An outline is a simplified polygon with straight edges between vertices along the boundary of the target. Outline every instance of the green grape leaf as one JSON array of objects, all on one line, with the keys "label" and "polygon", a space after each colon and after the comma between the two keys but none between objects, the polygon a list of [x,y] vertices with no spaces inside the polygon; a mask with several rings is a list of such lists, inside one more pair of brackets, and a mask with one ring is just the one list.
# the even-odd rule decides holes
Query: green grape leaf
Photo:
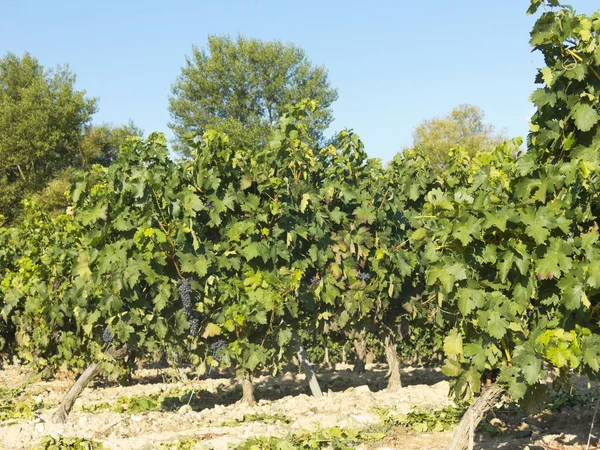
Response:
[{"label": "green grape leaf", "polygon": [[572,116],[578,129],[585,132],[590,131],[596,123],[600,120],[600,116],[594,108],[588,104],[584,103],[580,103],[573,107]]}]

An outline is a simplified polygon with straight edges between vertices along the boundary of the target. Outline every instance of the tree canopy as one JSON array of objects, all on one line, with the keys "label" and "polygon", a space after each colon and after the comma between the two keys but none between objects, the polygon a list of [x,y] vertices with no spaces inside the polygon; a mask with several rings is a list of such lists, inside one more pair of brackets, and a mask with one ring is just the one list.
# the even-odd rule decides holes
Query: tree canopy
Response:
[{"label": "tree canopy", "polygon": [[50,70],[44,69],[37,59],[26,53],[21,58],[9,52],[0,62],[0,213],[10,218],[14,213],[14,209],[18,202],[29,193],[44,187],[47,182],[60,170],[71,165],[77,158],[78,148],[83,129],[96,109],[96,99],[85,97],[85,91],[75,90],[75,75],[65,66]]},{"label": "tree canopy", "polygon": [[479,151],[491,150],[506,139],[503,135],[494,133],[494,126],[484,123],[484,113],[479,107],[468,104],[461,104],[453,109],[450,113],[445,116],[426,120],[417,126],[413,133],[413,146],[422,148],[428,156],[433,165],[441,170],[447,167],[451,149],[457,147],[464,147],[468,155],[473,155]]},{"label": "tree canopy", "polygon": [[137,136],[142,138],[143,132],[131,119],[127,124],[117,126],[105,123],[86,127],[79,147],[80,159],[80,163],[77,165],[86,170],[91,164],[99,164],[103,166],[108,166],[111,162],[117,158],[120,148],[128,138]]},{"label": "tree canopy", "polygon": [[91,125],[87,126],[82,136],[78,149],[78,159],[72,165],[60,171],[40,190],[28,197],[36,204],[36,209],[55,215],[62,214],[69,205],[69,192],[76,180],[78,170],[88,170],[95,164],[107,167],[118,157],[120,149],[130,137],[142,137],[143,131],[131,121],[118,127],[110,124]]},{"label": "tree canopy", "polygon": [[303,50],[293,44],[285,44],[279,41],[266,41],[240,36],[235,40],[227,36],[209,35],[207,50],[194,46],[173,87],[168,106],[173,121],[169,124],[176,136],[178,149],[185,152],[183,144],[185,133],[202,134],[211,129],[227,133],[234,147],[255,148],[263,146],[278,120],[286,110],[286,105],[295,103],[300,99],[316,100],[319,107],[305,118],[310,140],[316,144],[322,140],[324,131],[333,120],[330,106],[337,98],[337,90],[330,86],[327,71],[323,66],[313,66]]}]

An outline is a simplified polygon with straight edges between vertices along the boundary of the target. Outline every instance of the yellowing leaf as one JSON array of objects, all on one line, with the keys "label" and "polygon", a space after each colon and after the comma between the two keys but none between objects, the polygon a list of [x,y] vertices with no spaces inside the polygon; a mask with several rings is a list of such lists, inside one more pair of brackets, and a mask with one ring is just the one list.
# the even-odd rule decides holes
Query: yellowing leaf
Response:
[{"label": "yellowing leaf", "polygon": [[303,194],[300,205],[300,209],[302,213],[304,213],[308,205],[308,203],[310,199],[310,194],[306,193],[304,194]]},{"label": "yellowing leaf", "polygon": [[221,327],[216,324],[212,323],[208,323],[202,335],[203,338],[209,338],[211,337],[220,335],[222,332]]},{"label": "yellowing leaf", "polygon": [[544,68],[539,71],[541,72],[543,81],[545,82],[548,87],[551,87],[553,82],[553,76],[552,71],[548,66]]},{"label": "yellowing leaf", "polygon": [[463,347],[462,336],[456,328],[455,328],[450,331],[448,335],[444,340],[443,348],[445,353],[448,355],[462,355],[463,351]]}]

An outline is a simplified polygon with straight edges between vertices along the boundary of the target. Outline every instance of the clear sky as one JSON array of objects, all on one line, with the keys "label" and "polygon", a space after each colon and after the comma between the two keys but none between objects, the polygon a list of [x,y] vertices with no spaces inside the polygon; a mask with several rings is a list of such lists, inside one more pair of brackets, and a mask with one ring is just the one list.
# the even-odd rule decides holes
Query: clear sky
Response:
[{"label": "clear sky", "polygon": [[[84,1],[0,0],[0,56],[9,51],[21,56],[26,50],[47,67],[68,63],[77,77],[77,87],[100,100],[95,122],[124,123],[131,119],[146,132],[161,131],[170,136],[168,104],[170,89],[193,45],[205,46],[208,34],[241,34],[266,40],[276,39],[294,43],[303,48],[313,63],[327,66],[331,85],[339,89],[339,100],[333,104],[335,120],[330,131],[352,128],[362,137],[369,155],[389,160],[395,153],[412,142],[412,130],[424,119],[444,115],[460,103],[472,103],[484,109],[488,122],[511,137],[525,135],[532,110],[527,98],[533,89],[536,70],[541,64],[540,57],[531,53],[528,41],[534,19],[525,15],[529,0],[458,0],[402,1],[306,0],[291,2],[268,0],[195,0],[191,1],[123,0]],[[600,8],[597,0],[571,0],[578,12],[591,13]]]}]

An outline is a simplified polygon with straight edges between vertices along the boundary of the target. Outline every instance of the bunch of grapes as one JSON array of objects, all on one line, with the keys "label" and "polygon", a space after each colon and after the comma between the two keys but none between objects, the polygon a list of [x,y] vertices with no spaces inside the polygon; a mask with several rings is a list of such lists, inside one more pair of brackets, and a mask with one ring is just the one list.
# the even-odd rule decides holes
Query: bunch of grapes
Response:
[{"label": "bunch of grapes", "polygon": [[366,281],[370,279],[371,277],[369,273],[359,271],[358,274],[358,278],[363,281]]},{"label": "bunch of grapes", "polygon": [[190,284],[188,279],[182,279],[179,284],[178,291],[179,291],[179,295],[183,305],[185,315],[189,317],[192,311],[191,289]]},{"label": "bunch of grapes", "polygon": [[113,337],[108,328],[109,327],[105,327],[102,334],[102,338],[103,342],[107,343],[111,343],[113,339]]},{"label": "bunch of grapes", "polygon": [[191,289],[190,285],[189,280],[185,279],[181,279],[178,287],[179,295],[183,305],[183,310],[185,315],[190,322],[190,335],[195,337],[198,333],[200,324],[200,321],[196,313],[193,311],[192,306]]},{"label": "bunch of grapes", "polygon": [[228,343],[223,339],[218,339],[209,345],[209,348],[214,352],[218,351],[218,350],[223,347]]},{"label": "bunch of grapes", "polygon": [[214,359],[218,361],[220,360],[220,356],[219,354],[221,349],[225,347],[227,343],[228,342],[223,339],[218,339],[209,345],[209,347],[212,351],[212,355]]},{"label": "bunch of grapes", "polygon": [[192,318],[190,320],[190,334],[191,336],[195,336],[198,334],[200,323],[199,319],[195,313]]}]

